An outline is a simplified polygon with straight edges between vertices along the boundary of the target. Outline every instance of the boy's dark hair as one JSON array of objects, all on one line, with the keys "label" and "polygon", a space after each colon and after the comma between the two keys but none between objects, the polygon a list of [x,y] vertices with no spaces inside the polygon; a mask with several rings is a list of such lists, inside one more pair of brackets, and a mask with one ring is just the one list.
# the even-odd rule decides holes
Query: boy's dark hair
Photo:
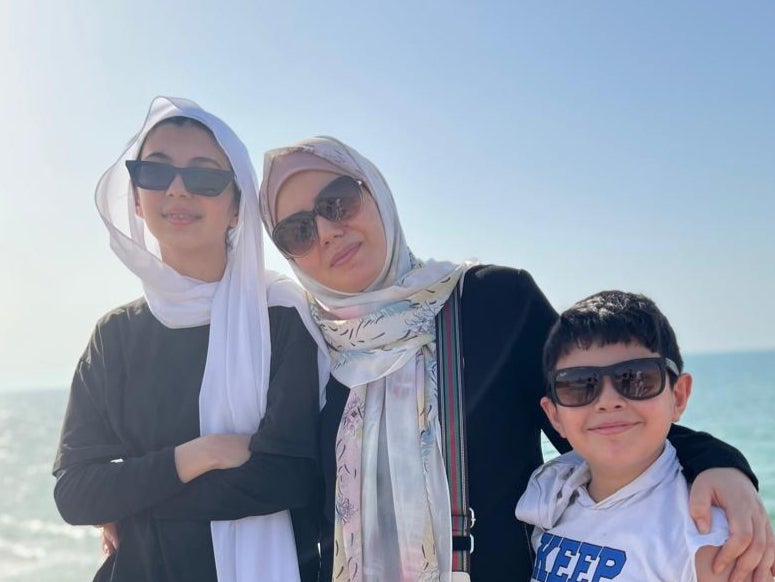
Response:
[{"label": "boy's dark hair", "polygon": [[545,377],[555,369],[558,360],[576,348],[587,349],[594,345],[603,346],[612,344],[637,342],[653,352],[670,359],[677,365],[679,371],[683,371],[683,362],[674,332],[669,322],[653,301],[644,295],[613,290],[599,292],[578,302],[562,313],[550,331],[544,347],[543,361]]}]

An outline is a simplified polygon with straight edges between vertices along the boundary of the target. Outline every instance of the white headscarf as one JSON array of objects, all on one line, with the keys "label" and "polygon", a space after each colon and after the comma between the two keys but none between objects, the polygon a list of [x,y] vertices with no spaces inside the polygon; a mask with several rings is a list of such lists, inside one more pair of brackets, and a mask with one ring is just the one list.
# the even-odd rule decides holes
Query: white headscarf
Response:
[{"label": "white headscarf", "polygon": [[317,137],[266,153],[260,195],[261,217],[270,234],[276,223],[276,199],[283,182],[296,172],[333,166],[335,172],[362,180],[378,207],[385,232],[387,255],[377,279],[362,293],[347,293],[328,288],[305,274],[292,260],[290,265],[312,297],[311,310],[326,339],[332,359],[332,374],[351,390],[337,434],[336,509],[334,570],[337,582],[449,581],[451,568],[451,513],[437,408],[435,318],[470,264],[416,260],[407,246],[389,187],[378,169],[356,151],[332,137]]},{"label": "white headscarf", "polygon": [[[109,231],[111,247],[125,265],[141,279],[146,300],[153,315],[168,328],[182,328],[210,324],[208,351],[199,400],[201,434],[224,433],[255,433],[265,412],[271,354],[267,295],[271,304],[296,307],[309,327],[318,336],[318,331],[310,319],[302,292],[288,280],[264,270],[262,240],[259,223],[255,173],[245,146],[226,124],[190,100],[157,96],[152,103],[146,121],[116,162],[101,178],[96,189],[96,202],[99,212]],[[124,162],[138,158],[141,145],[148,134],[161,120],[178,116],[194,119],[208,127],[230,161],[241,196],[238,223],[230,232],[226,268],[220,282],[204,282],[180,274],[162,261],[158,242],[135,212],[135,200],[129,175]],[[211,526],[218,579],[223,582],[253,581],[259,571],[263,579],[280,582],[299,580],[298,564],[289,511],[283,511],[272,515],[251,517],[235,521],[212,522]],[[324,356],[318,358],[321,379],[328,377],[327,365]]]}]

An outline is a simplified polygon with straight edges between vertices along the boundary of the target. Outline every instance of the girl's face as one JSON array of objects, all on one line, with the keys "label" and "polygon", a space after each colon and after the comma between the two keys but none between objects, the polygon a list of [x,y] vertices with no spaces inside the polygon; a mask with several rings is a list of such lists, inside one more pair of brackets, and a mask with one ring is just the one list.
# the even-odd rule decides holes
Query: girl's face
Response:
[{"label": "girl's face", "polygon": [[[360,210],[349,219],[334,222],[316,215],[317,238],[310,251],[303,256],[293,259],[299,268],[308,276],[325,286],[338,291],[354,293],[362,291],[373,283],[383,268],[387,255],[387,248],[384,228],[376,203],[368,191],[364,190]],[[310,211],[314,208],[316,198],[320,191],[336,178],[337,174],[320,170],[306,170],[293,175],[284,182],[277,195],[276,208],[276,224],[297,212]]]},{"label": "girl's face", "polygon": [[[226,236],[228,228],[236,226],[238,217],[238,205],[235,198],[236,188],[233,179],[220,194],[212,197],[192,194],[187,190],[180,174],[177,174],[166,190],[149,190],[137,187],[135,191],[136,212],[146,223],[150,231],[159,242],[163,261],[182,274],[202,280],[213,281],[221,279],[226,263]],[[231,170],[230,162],[224,152],[208,132],[193,124],[160,124],[148,134],[140,155],[141,160],[163,163],[182,168],[192,167]]]}]

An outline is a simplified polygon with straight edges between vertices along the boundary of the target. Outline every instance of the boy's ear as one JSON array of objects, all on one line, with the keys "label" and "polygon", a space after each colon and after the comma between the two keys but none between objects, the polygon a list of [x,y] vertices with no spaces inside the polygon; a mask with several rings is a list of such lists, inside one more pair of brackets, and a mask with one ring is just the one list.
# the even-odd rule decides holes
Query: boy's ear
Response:
[{"label": "boy's ear", "polygon": [[540,404],[552,426],[563,438],[567,438],[564,431],[558,415],[557,406],[550,398],[545,396],[540,400]]},{"label": "boy's ear", "polygon": [[686,408],[691,393],[692,385],[692,376],[687,373],[681,373],[672,388],[674,403],[673,422],[677,422]]}]

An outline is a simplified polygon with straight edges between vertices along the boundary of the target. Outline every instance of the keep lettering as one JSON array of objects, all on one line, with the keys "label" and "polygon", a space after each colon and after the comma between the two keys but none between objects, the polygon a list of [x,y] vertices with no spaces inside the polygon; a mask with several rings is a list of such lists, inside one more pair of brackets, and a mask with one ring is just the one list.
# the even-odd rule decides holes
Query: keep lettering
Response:
[{"label": "keep lettering", "polygon": [[544,533],[541,538],[532,575],[532,579],[539,582],[600,582],[614,579],[620,574],[627,559],[625,552],[617,549],[586,543],[580,541]]}]

